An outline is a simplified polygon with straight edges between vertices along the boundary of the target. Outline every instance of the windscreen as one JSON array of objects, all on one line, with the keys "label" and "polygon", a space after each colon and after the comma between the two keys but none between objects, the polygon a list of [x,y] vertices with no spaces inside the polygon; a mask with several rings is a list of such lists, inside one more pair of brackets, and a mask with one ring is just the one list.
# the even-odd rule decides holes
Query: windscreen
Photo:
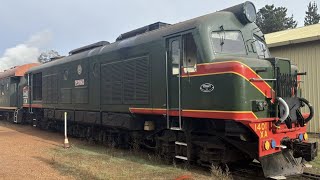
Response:
[{"label": "windscreen", "polygon": [[220,31],[218,32],[212,32],[211,36],[212,40],[213,48],[215,53],[232,54],[244,55],[246,54],[246,50],[244,42],[242,35],[240,31]]},{"label": "windscreen", "polygon": [[257,53],[260,59],[261,58],[268,58],[270,57],[270,53],[264,41],[263,41],[259,38],[255,36],[254,37],[254,44],[256,48]]}]

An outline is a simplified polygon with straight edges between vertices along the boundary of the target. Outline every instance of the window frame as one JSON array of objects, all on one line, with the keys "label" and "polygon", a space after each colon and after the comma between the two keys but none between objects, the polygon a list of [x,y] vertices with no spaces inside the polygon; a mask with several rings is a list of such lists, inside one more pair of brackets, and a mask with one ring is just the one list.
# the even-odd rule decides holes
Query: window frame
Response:
[{"label": "window frame", "polygon": [[[254,47],[256,52],[255,52],[257,55],[259,59],[261,59],[270,58],[271,56],[271,54],[267,45],[265,41],[266,40],[264,40],[257,35],[255,34],[253,34],[253,36],[254,42],[253,40],[252,44]],[[265,51],[266,50],[263,55],[263,56],[258,53],[257,43],[259,43],[259,47],[262,43],[265,47]]]},{"label": "window frame", "polygon": [[41,96],[43,95],[42,92],[42,72],[37,72],[39,73],[32,74],[32,100],[35,101],[42,101],[43,97]]},{"label": "window frame", "polygon": [[[170,50],[171,54],[170,52],[171,66],[171,74],[174,75],[180,75],[180,69],[181,67],[179,67],[180,66],[181,66],[181,51],[182,47],[181,48],[182,44],[182,38],[178,39],[176,39],[170,42],[170,48],[171,46]],[[179,55],[178,58],[178,63],[174,61],[177,60],[173,58],[174,56],[173,46],[174,48],[173,43],[176,42],[178,43],[178,47],[179,47],[177,51],[178,55]],[[177,69],[176,65],[179,65]]]},{"label": "window frame", "polygon": [[[248,50],[246,46],[245,40],[243,36],[243,33],[239,30],[221,30],[223,31],[219,30],[221,31],[210,31],[209,37],[210,39],[211,44],[211,48],[216,56],[216,54],[221,55],[239,55],[241,56],[248,55]],[[215,48],[214,47],[214,38],[212,38],[212,33],[222,33],[225,32],[239,32],[239,33],[241,36],[243,44],[244,53],[239,53],[223,52],[216,52]]]},{"label": "window frame", "polygon": [[[185,74],[186,73],[192,73],[197,71],[197,64],[201,63],[199,62],[199,50],[195,40],[194,35],[192,32],[188,32],[190,33],[183,34],[182,37],[182,47],[183,51],[182,58],[182,66]],[[188,52],[187,46],[188,40],[190,40],[191,40],[193,45],[195,49],[191,49],[196,51],[191,53],[195,53],[194,59],[195,61],[191,63],[195,63],[192,66],[188,65],[187,60],[188,62],[188,56],[187,52]],[[188,35],[190,38],[190,39],[188,39]]]}]

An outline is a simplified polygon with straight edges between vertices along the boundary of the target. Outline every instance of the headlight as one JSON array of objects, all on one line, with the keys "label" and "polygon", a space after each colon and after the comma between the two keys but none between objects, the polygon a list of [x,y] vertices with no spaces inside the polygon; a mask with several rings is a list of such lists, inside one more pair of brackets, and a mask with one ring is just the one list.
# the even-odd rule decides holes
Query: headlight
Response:
[{"label": "headlight", "polygon": [[243,10],[244,10],[243,12],[245,16],[247,21],[252,23],[252,22],[256,21],[257,16],[256,11],[256,9],[253,3],[248,1],[244,3],[243,6]]},{"label": "headlight", "polygon": [[252,23],[252,22],[256,21],[257,16],[256,11],[256,9],[253,3],[249,1],[245,1],[247,2],[228,8],[221,11],[228,11],[233,13],[239,20],[242,24]]}]

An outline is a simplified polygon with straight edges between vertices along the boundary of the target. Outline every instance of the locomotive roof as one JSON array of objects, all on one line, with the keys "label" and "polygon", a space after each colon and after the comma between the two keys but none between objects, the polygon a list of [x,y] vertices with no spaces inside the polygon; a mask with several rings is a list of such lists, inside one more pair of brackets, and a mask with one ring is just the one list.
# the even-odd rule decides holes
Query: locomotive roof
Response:
[{"label": "locomotive roof", "polygon": [[5,72],[0,72],[0,79],[2,79],[8,77],[12,77],[14,76],[19,77],[24,76],[24,75],[30,68],[40,65],[39,63],[31,63],[29,64],[22,65],[20,66],[16,66],[10,69],[3,71]]},{"label": "locomotive roof", "polygon": [[30,69],[27,73],[35,73],[43,69],[48,68],[70,62],[86,58],[103,54],[109,52],[115,51],[124,48],[126,48],[153,41],[162,39],[164,37],[172,35],[181,32],[197,28],[199,29],[202,28],[202,29],[209,28],[209,24],[206,22],[213,22],[217,21],[221,22],[221,19],[230,18],[234,22],[238,22],[237,26],[241,24],[237,19],[235,15],[231,12],[225,11],[217,11],[219,12],[212,13],[182,22],[176,24],[165,26],[165,27],[148,32],[126,39],[119,41],[114,42],[110,44],[95,48],[90,50],[65,57],[55,61],[52,61]]}]

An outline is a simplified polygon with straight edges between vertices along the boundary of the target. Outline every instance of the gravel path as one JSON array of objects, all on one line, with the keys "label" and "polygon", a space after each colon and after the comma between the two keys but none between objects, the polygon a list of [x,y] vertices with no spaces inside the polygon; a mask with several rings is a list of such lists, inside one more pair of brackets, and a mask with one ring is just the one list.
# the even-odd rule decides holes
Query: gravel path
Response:
[{"label": "gravel path", "polygon": [[51,165],[53,156],[50,153],[53,148],[62,147],[63,137],[54,133],[47,132],[39,130],[29,126],[16,125],[0,122],[0,179],[61,179],[72,179],[74,178],[60,174],[57,170],[53,169]]}]

